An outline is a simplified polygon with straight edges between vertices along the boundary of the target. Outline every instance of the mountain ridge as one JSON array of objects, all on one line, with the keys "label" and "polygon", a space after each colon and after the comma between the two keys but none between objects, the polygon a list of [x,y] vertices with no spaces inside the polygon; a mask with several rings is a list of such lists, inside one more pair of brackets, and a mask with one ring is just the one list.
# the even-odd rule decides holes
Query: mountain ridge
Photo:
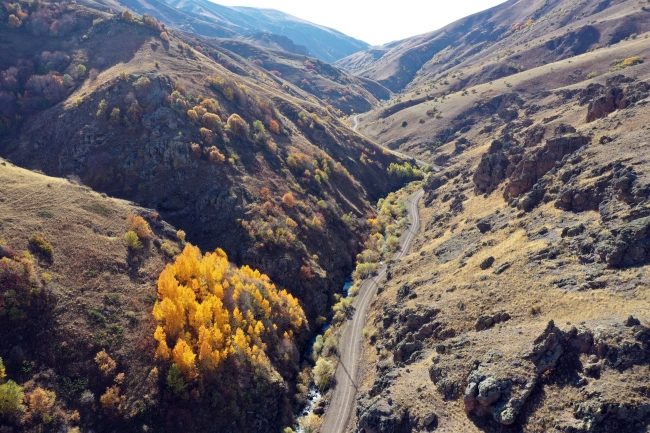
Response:
[{"label": "mountain ridge", "polygon": [[287,37],[296,44],[306,47],[312,56],[331,62],[369,46],[367,43],[348,36],[336,30],[301,19],[277,10],[225,6],[206,0],[153,0],[149,1],[131,0],[119,3],[108,0],[99,0],[97,2],[122,11],[124,6],[140,14],[149,13],[167,25],[207,36],[235,38],[245,38],[261,32],[276,34]]}]

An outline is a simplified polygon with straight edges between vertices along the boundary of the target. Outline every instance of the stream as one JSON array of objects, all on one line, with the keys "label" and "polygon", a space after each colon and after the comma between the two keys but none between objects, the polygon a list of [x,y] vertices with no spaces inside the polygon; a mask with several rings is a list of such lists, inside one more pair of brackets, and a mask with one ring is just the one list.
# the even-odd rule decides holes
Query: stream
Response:
[{"label": "stream", "polygon": [[[313,413],[315,406],[322,397],[322,393],[316,386],[312,384],[308,391],[307,403],[305,405],[299,412],[297,416],[298,420],[298,425],[296,433],[306,433],[300,419]],[[323,325],[318,334],[315,335],[310,341],[303,355],[303,359],[307,359],[311,354],[312,347],[316,339],[316,336],[324,334],[329,328],[331,324],[331,319]],[[342,294],[347,298],[349,288],[354,285],[351,274],[346,279],[342,288]]]}]

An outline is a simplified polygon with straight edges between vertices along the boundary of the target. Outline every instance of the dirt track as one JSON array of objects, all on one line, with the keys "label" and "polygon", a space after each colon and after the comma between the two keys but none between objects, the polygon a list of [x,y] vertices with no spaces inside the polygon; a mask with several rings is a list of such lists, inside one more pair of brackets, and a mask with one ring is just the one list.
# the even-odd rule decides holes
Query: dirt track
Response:
[{"label": "dirt track", "polygon": [[[356,379],[363,344],[362,330],[365,325],[368,308],[376,292],[386,273],[387,265],[383,265],[377,270],[377,275],[364,281],[353,303],[355,311],[354,316],[345,326],[339,343],[340,359],[335,375],[336,384],[333,390],[330,404],[324,416],[321,433],[343,433],[348,423],[354,404],[357,387]],[[423,194],[423,190],[419,190],[408,199],[407,204],[410,226],[400,239],[400,247],[391,260],[396,261],[402,259],[409,251],[413,240],[420,228],[420,221],[418,207],[418,203]]]}]

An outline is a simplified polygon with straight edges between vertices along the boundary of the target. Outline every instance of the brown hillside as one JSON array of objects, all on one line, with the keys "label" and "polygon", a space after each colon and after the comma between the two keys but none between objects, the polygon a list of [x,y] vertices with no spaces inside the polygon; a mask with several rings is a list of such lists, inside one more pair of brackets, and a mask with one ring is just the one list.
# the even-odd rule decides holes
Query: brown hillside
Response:
[{"label": "brown hillside", "polygon": [[[66,34],[35,36],[30,16],[19,29],[3,28],[4,70],[20,66],[16,84],[5,83],[10,104],[4,118],[8,134],[2,138],[2,152],[15,163],[54,175],[78,175],[84,183],[94,189],[157,209],[165,219],[186,231],[189,240],[208,250],[221,246],[234,261],[258,267],[301,299],[311,318],[326,313],[331,297],[349,273],[362,238],[361,229],[367,216],[374,213],[370,203],[398,184],[385,175],[385,168],[396,159],[351,132],[322,101],[282,79],[250,65],[255,64],[238,56],[228,57],[209,46],[193,48],[191,38],[160,40],[161,25],[154,20],[133,23],[77,5],[50,12],[72,23]],[[288,205],[281,200],[289,192],[297,203]],[[84,64],[88,71],[83,76],[76,73],[77,64]],[[9,91],[12,84],[23,100],[18,101]],[[56,54],[59,63],[45,62]],[[331,68],[319,62],[314,67]],[[257,49],[269,57],[272,52]]]},{"label": "brown hillside", "polygon": [[647,383],[650,354],[649,278],[650,250],[650,157],[646,136],[650,88],[647,65],[648,39],[643,34],[612,46],[565,59],[448,95],[389,110],[397,104],[363,115],[363,131],[371,137],[385,137],[385,144],[444,166],[442,172],[430,175],[425,183],[421,211],[423,230],[415,241],[410,256],[390,266],[390,275],[369,315],[362,386],[358,397],[356,428],[363,431],[528,432],[647,432],[649,428]]},{"label": "brown hillside", "polygon": [[649,30],[648,12],[644,3],[622,0],[592,0],[584,1],[562,0],[510,0],[500,5],[457,21],[441,29],[356,53],[336,62],[337,66],[361,76],[374,79],[395,92],[418,89],[422,93],[434,93],[454,91],[501,78],[544,64],[567,58],[618,42],[634,34],[639,34]]},{"label": "brown hillside", "polygon": [[[152,316],[154,304],[162,294],[158,281],[160,273],[184,248],[183,235],[161,219],[157,212],[97,193],[73,180],[49,177],[19,168],[0,159],[0,330],[0,354],[8,379],[21,384],[25,397],[16,410],[11,410],[0,377],[0,420],[3,430],[14,431],[172,431],[182,424],[184,431],[224,431],[223,425],[238,431],[274,431],[292,422],[292,397],[294,378],[298,370],[298,348],[308,336],[308,322],[295,322],[298,329],[291,339],[273,342],[271,334],[266,334],[265,354],[260,363],[245,360],[246,356],[235,351],[225,358],[214,373],[203,371],[200,379],[185,378],[185,382],[170,381],[169,363],[158,355],[154,335],[158,323]],[[140,239],[140,247],[127,247],[125,233],[133,226],[130,222],[134,215],[142,216],[152,231]],[[247,283],[270,285],[265,277],[250,271]],[[36,403],[43,393],[54,396],[53,404]],[[276,310],[273,317],[281,333],[284,325]],[[250,419],[244,410],[254,410],[258,418]],[[133,230],[143,234],[141,224]],[[173,387],[182,382],[183,390]]]},{"label": "brown hillside", "polygon": [[[561,105],[574,99],[567,98],[549,105],[549,92],[559,95],[570,94],[593,83],[605,84],[607,80],[621,73],[615,62],[637,57],[642,61],[650,54],[650,43],[645,34],[634,39],[621,42],[612,46],[514,74],[509,77],[466,88],[460,91],[445,95],[438,94],[425,96],[416,92],[407,92],[401,96],[401,102],[385,106],[360,116],[361,125],[360,130],[366,135],[377,140],[381,137],[381,143],[393,149],[402,151],[426,160],[443,162],[449,152],[443,145],[461,138],[474,142],[482,141],[501,126],[515,119],[522,119],[545,112],[541,120],[557,116],[555,110]],[[647,73],[647,66],[645,62],[624,70],[624,74],[643,79]],[[582,109],[583,101],[577,105]]]}]

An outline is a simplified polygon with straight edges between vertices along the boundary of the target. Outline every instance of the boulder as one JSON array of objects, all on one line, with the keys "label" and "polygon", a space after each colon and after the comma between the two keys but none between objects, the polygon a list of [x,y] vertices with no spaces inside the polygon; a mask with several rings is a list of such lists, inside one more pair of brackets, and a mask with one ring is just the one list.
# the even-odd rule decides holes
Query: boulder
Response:
[{"label": "boulder", "polygon": [[366,433],[378,433],[383,432],[402,433],[411,432],[411,427],[408,418],[408,412],[404,409],[391,404],[388,399],[381,398],[377,400],[368,400],[364,399],[360,400],[357,406],[358,428],[359,430],[363,429]]},{"label": "boulder", "polygon": [[510,267],[512,265],[508,262],[504,262],[496,268],[495,268],[493,272],[498,275],[502,273]]},{"label": "boulder", "polygon": [[478,194],[490,193],[496,189],[499,184],[506,179],[506,170],[511,165],[507,155],[503,149],[504,146],[500,140],[494,140],[490,146],[489,150],[483,156],[473,176],[473,182],[475,185],[475,193]]},{"label": "boulder", "polygon": [[475,328],[476,332],[484,330],[492,326],[494,323],[492,316],[488,315],[483,315],[478,317],[475,323]]},{"label": "boulder", "polygon": [[521,369],[512,369],[508,362],[501,362],[501,356],[488,357],[482,362],[469,374],[463,400],[466,413],[475,413],[480,416],[491,415],[497,422],[507,425],[513,424],[543,373],[555,367],[563,352],[562,339],[564,335],[551,321],[543,333],[534,342],[531,349],[522,356],[529,361],[525,370],[525,376],[521,376]]},{"label": "boulder", "polygon": [[438,417],[435,413],[431,412],[421,418],[420,425],[423,427],[436,427],[438,423]]},{"label": "boulder", "polygon": [[489,268],[494,264],[495,260],[495,258],[491,256],[481,262],[480,265],[479,265],[482,270],[485,270]]},{"label": "boulder", "polygon": [[483,219],[479,220],[476,225],[478,229],[481,233],[485,233],[490,231],[492,228],[489,219]]}]

